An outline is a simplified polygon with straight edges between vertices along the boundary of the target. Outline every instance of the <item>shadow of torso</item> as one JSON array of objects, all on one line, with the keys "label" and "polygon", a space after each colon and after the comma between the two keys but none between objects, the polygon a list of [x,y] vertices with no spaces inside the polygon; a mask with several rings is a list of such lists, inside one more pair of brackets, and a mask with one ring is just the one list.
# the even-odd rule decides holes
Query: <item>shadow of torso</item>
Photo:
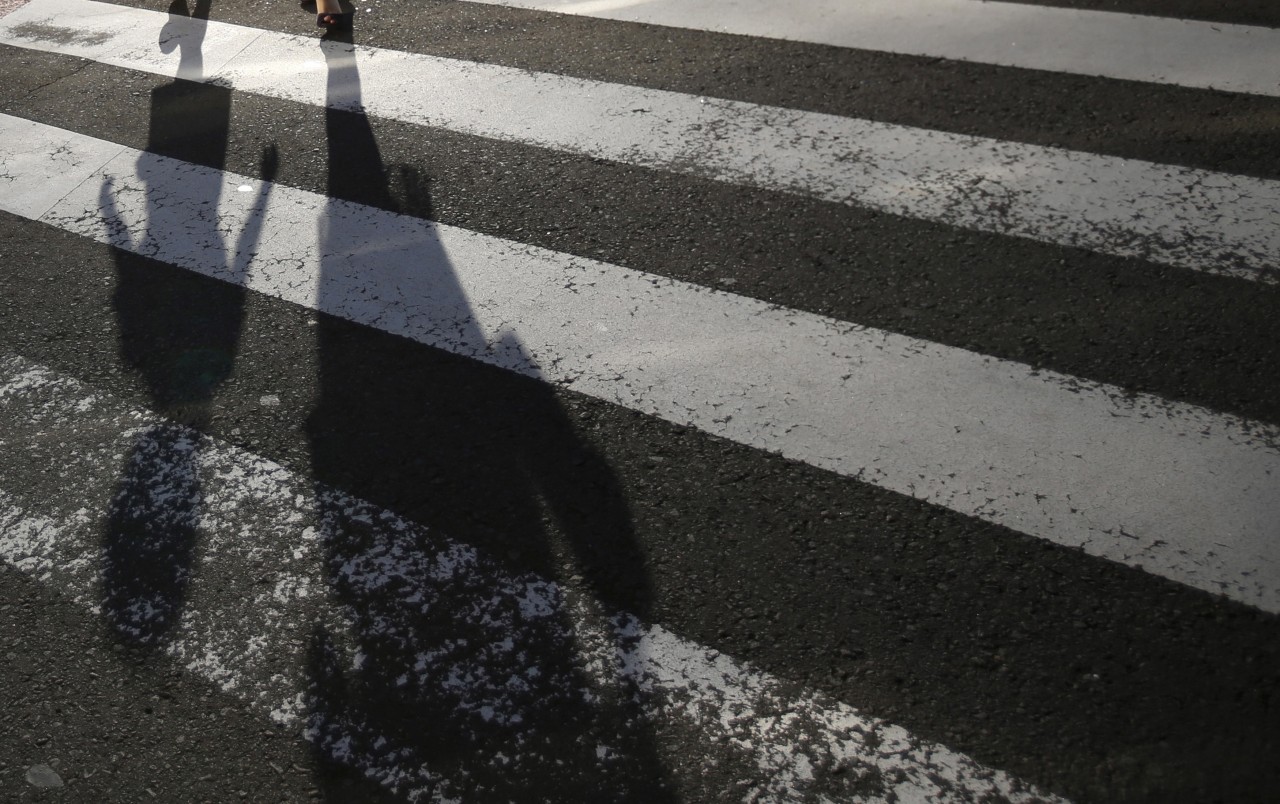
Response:
[{"label": "shadow of torso", "polygon": [[[338,745],[393,784],[434,786],[468,800],[664,800],[663,774],[639,705],[640,688],[615,669],[619,640],[612,627],[618,613],[647,614],[649,587],[627,507],[613,471],[573,424],[550,387],[536,379],[344,321],[377,318],[380,330],[395,332],[410,319],[464,352],[524,353],[515,333],[488,336],[466,294],[439,229],[421,219],[431,217],[429,191],[410,169],[393,176],[381,156],[369,119],[359,112],[360,78],[352,46],[331,37],[322,43],[328,65],[328,205],[319,227],[318,398],[307,426],[330,579],[351,624],[349,635],[318,632],[311,656],[315,693],[309,726],[324,755]],[[411,518],[417,528],[385,520],[356,497]],[[414,218],[372,215],[348,201],[388,210],[409,208]],[[419,763],[429,775],[396,781],[394,768]],[[599,666],[588,672],[583,643],[594,639]],[[583,580],[576,594],[549,580],[571,576]],[[592,635],[583,630],[585,620],[598,624]]]}]

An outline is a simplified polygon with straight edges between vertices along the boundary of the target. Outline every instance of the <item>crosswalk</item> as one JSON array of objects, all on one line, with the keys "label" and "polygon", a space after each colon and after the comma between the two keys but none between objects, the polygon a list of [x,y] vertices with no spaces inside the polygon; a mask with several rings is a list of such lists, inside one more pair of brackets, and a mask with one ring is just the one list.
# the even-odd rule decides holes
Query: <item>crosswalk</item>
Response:
[{"label": "crosswalk", "polygon": [[[33,0],[0,20],[0,52],[13,79],[0,96],[0,232],[6,290],[0,371],[0,553],[11,568],[106,627],[102,639],[170,669],[312,752],[294,781],[273,761],[252,797],[442,800],[1259,800],[1275,785],[1280,677],[1280,372],[1280,195],[1278,19],[1250,6],[1154,17],[1140,0],[1110,12],[1034,3],[772,4],[652,3],[367,3],[354,36],[313,36],[295,11],[210,4]],[[185,793],[183,778],[99,776],[91,754],[62,766],[69,791],[90,799]],[[1073,92],[1099,103],[1048,117],[1013,109],[1025,87]],[[0,769],[0,789],[23,786],[17,766]],[[1135,114],[1098,122],[1108,104]]]},{"label": "crosswalk", "polygon": [[853,3],[808,0],[783,6],[758,0],[735,3],[733,15],[715,0],[636,2],[629,0],[480,0],[500,5],[642,23],[792,40],[837,46],[1143,81],[1271,95],[1280,94],[1280,74],[1272,54],[1280,47],[1280,33],[1271,28],[1063,7],[1002,2],[975,3],[964,0],[875,0]]},{"label": "crosswalk", "polygon": [[[313,41],[283,34],[261,33],[198,20],[175,23],[148,12],[124,12],[85,0],[60,0],[45,11],[81,20],[76,38],[40,36],[42,23],[17,16],[11,24],[21,42],[28,25],[36,26],[28,43],[137,70],[183,76],[182,52],[198,47],[204,72],[186,76],[268,96],[339,109],[361,109],[370,115],[630,164],[808,196],[972,228],[1275,282],[1272,257],[1280,248],[1280,236],[1272,224],[1280,212],[1280,192],[1267,180],[1122,160],[833,116],[584,80],[377,49],[354,50],[332,43],[317,60]],[[441,88],[422,98],[408,90],[419,86]],[[1214,212],[1229,204],[1234,214],[1224,219]],[[149,44],[159,38],[167,45],[159,54]]]}]

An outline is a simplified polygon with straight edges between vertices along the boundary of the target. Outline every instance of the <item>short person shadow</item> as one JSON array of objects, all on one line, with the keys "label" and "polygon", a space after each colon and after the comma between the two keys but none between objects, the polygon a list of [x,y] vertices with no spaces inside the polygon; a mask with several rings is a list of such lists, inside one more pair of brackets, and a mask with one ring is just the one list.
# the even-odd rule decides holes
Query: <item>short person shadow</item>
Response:
[{"label": "short person shadow", "polygon": [[[623,612],[647,616],[650,591],[626,504],[612,469],[577,431],[550,387],[539,380],[350,323],[374,317],[391,329],[411,319],[464,346],[481,344],[510,360],[529,360],[516,334],[506,331],[488,344],[437,227],[424,221],[433,211],[427,186],[413,171],[388,171],[360,101],[360,79],[350,35],[329,35],[321,43],[327,63],[328,206],[319,223],[318,398],[307,425],[328,578],[347,626],[317,628],[312,639],[310,712],[306,730],[325,769],[320,781],[329,800],[368,801],[367,778],[403,793],[464,800],[661,801],[671,798],[645,714],[643,691],[616,667],[628,648],[616,627]],[[413,218],[373,215],[341,198],[412,214]]]},{"label": "short person shadow", "polygon": [[[207,425],[215,392],[232,372],[243,316],[247,257],[230,258],[216,217],[227,145],[231,98],[229,89],[202,83],[201,49],[210,0],[199,0],[190,14],[185,0],[174,0],[159,43],[163,51],[180,48],[179,78],[152,91],[147,148],[136,164],[141,194],[106,179],[100,189],[100,212],[112,238],[117,281],[114,299],[122,359],[143,378],[151,406],[168,421],[137,429],[103,528],[101,562],[102,612],[110,628],[122,641],[144,647],[160,645],[178,621],[193,571],[202,496],[198,470],[200,430]],[[143,255],[177,246],[221,265],[215,271],[233,281],[213,283],[148,259]],[[260,233],[257,217],[234,244],[237,256],[251,253]],[[262,168],[268,179],[275,170],[276,154],[272,147],[264,154]],[[174,171],[181,171],[181,198],[174,197]],[[256,206],[263,208],[270,185],[264,182]],[[172,159],[208,165],[204,168],[174,163]]]}]

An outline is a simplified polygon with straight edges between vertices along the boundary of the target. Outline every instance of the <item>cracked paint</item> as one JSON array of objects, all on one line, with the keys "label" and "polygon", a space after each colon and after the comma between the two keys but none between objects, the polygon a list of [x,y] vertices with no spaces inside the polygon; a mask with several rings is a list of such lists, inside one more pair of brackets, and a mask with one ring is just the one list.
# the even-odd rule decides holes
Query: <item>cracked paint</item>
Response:
[{"label": "cracked paint", "polygon": [[[190,473],[201,492],[175,512],[200,529],[198,554],[177,624],[160,645],[172,659],[281,724],[303,723],[308,738],[329,757],[416,799],[460,795],[476,772],[495,771],[519,790],[523,776],[586,748],[580,769],[607,782],[615,768],[632,760],[633,735],[650,732],[677,784],[697,788],[704,764],[738,772],[742,793],[767,798],[817,797],[843,801],[857,794],[962,802],[993,796],[1013,802],[1058,801],[1019,780],[818,693],[765,674],[722,654],[620,612],[606,612],[576,583],[506,572],[501,561],[335,489],[316,486],[272,462],[104,398],[79,384],[15,357],[0,360],[0,431],[22,440],[35,430],[65,446],[50,458],[75,465],[65,485],[32,501],[2,491],[25,487],[20,466],[7,466],[0,477],[0,558],[50,584],[87,609],[99,608],[100,516],[110,508],[121,456],[141,433],[157,435],[156,450],[132,450],[131,461],[160,463],[138,476],[165,477],[175,468],[162,443],[186,444],[178,474]],[[326,689],[344,679],[390,688],[403,712],[435,714],[468,749],[463,763],[439,768],[395,737],[398,725],[385,712],[327,698]],[[567,726],[592,734],[590,745],[562,745],[544,737]],[[133,604],[130,614],[144,618],[169,607],[159,600]],[[324,632],[317,671],[314,633]],[[166,508],[163,498],[128,504]]]}]

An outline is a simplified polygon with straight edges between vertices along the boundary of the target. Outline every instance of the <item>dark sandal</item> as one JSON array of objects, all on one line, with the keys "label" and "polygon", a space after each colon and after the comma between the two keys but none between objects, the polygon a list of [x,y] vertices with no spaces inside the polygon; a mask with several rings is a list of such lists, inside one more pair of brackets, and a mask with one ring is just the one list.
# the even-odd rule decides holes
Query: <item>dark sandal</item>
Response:
[{"label": "dark sandal", "polygon": [[331,30],[350,30],[353,23],[353,13],[343,13],[339,14],[331,13],[322,13],[317,15],[317,27],[324,28]]}]

